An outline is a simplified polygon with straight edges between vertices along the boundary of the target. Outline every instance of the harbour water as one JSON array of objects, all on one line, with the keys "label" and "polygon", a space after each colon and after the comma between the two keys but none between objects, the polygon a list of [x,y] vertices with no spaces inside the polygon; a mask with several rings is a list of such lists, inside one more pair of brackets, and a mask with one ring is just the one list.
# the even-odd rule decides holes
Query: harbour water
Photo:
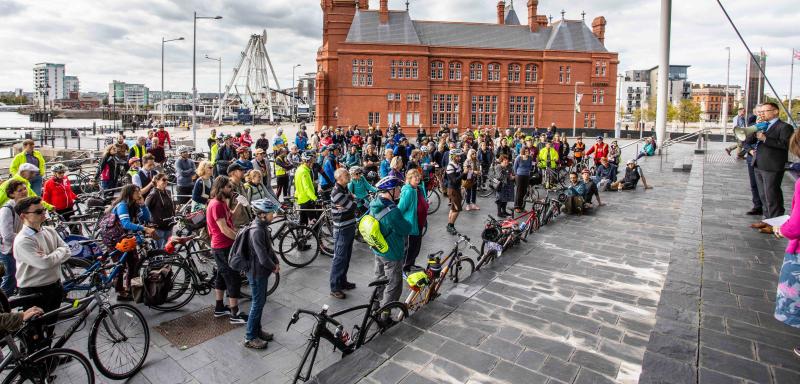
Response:
[{"label": "harbour water", "polygon": [[[44,123],[29,121],[29,116],[15,112],[0,112],[0,129],[6,129],[11,128],[15,129],[36,128],[42,128]],[[93,123],[98,126],[110,126],[116,123],[112,120],[94,119],[62,119],[54,119],[51,125],[54,128],[73,128],[92,127]],[[116,124],[121,125],[121,121],[117,119]]]}]

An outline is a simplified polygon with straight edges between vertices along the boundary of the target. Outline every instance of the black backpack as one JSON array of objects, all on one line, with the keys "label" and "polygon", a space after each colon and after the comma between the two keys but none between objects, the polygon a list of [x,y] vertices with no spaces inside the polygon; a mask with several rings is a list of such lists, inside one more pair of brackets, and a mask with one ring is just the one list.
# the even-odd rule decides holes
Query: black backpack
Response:
[{"label": "black backpack", "polygon": [[228,257],[228,264],[231,269],[241,272],[248,272],[250,269],[252,257],[250,253],[250,246],[249,242],[251,226],[247,226],[238,232],[235,238]]}]

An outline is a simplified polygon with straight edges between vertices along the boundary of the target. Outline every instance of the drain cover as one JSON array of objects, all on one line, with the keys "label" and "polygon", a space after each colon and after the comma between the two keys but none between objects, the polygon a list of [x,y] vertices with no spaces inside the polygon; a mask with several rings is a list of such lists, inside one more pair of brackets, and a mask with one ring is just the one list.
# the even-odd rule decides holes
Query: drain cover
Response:
[{"label": "drain cover", "polygon": [[192,347],[225,333],[236,328],[242,328],[238,325],[230,324],[227,316],[216,318],[213,315],[213,307],[208,307],[201,310],[160,324],[154,328],[174,346],[180,349],[184,349]]}]

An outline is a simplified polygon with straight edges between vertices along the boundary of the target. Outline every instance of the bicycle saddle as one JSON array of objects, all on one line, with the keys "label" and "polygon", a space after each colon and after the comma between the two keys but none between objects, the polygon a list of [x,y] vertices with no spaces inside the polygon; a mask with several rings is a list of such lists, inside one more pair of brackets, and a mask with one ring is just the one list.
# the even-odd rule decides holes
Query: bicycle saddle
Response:
[{"label": "bicycle saddle", "polygon": [[385,285],[389,283],[389,279],[387,278],[381,278],[383,279],[378,279],[373,281],[368,284],[369,287],[380,286]]}]

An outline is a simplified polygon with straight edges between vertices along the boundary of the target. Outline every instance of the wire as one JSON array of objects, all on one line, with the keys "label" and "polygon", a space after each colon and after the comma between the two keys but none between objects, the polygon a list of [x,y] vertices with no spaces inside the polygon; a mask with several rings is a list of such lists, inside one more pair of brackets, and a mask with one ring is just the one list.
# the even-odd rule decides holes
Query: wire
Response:
[{"label": "wire", "polygon": [[[778,100],[780,101],[780,97],[766,75],[758,60],[757,61],[755,57],[736,26],[729,15],[727,11],[723,5],[720,0],[716,0],[724,14],[730,23],[732,27],[746,49],[751,58],[758,68],[763,77]],[[792,116],[791,116],[782,102],[778,103],[780,109],[782,109],[787,115],[791,125],[796,126],[796,124]],[[789,102],[791,103],[791,99]]]}]

